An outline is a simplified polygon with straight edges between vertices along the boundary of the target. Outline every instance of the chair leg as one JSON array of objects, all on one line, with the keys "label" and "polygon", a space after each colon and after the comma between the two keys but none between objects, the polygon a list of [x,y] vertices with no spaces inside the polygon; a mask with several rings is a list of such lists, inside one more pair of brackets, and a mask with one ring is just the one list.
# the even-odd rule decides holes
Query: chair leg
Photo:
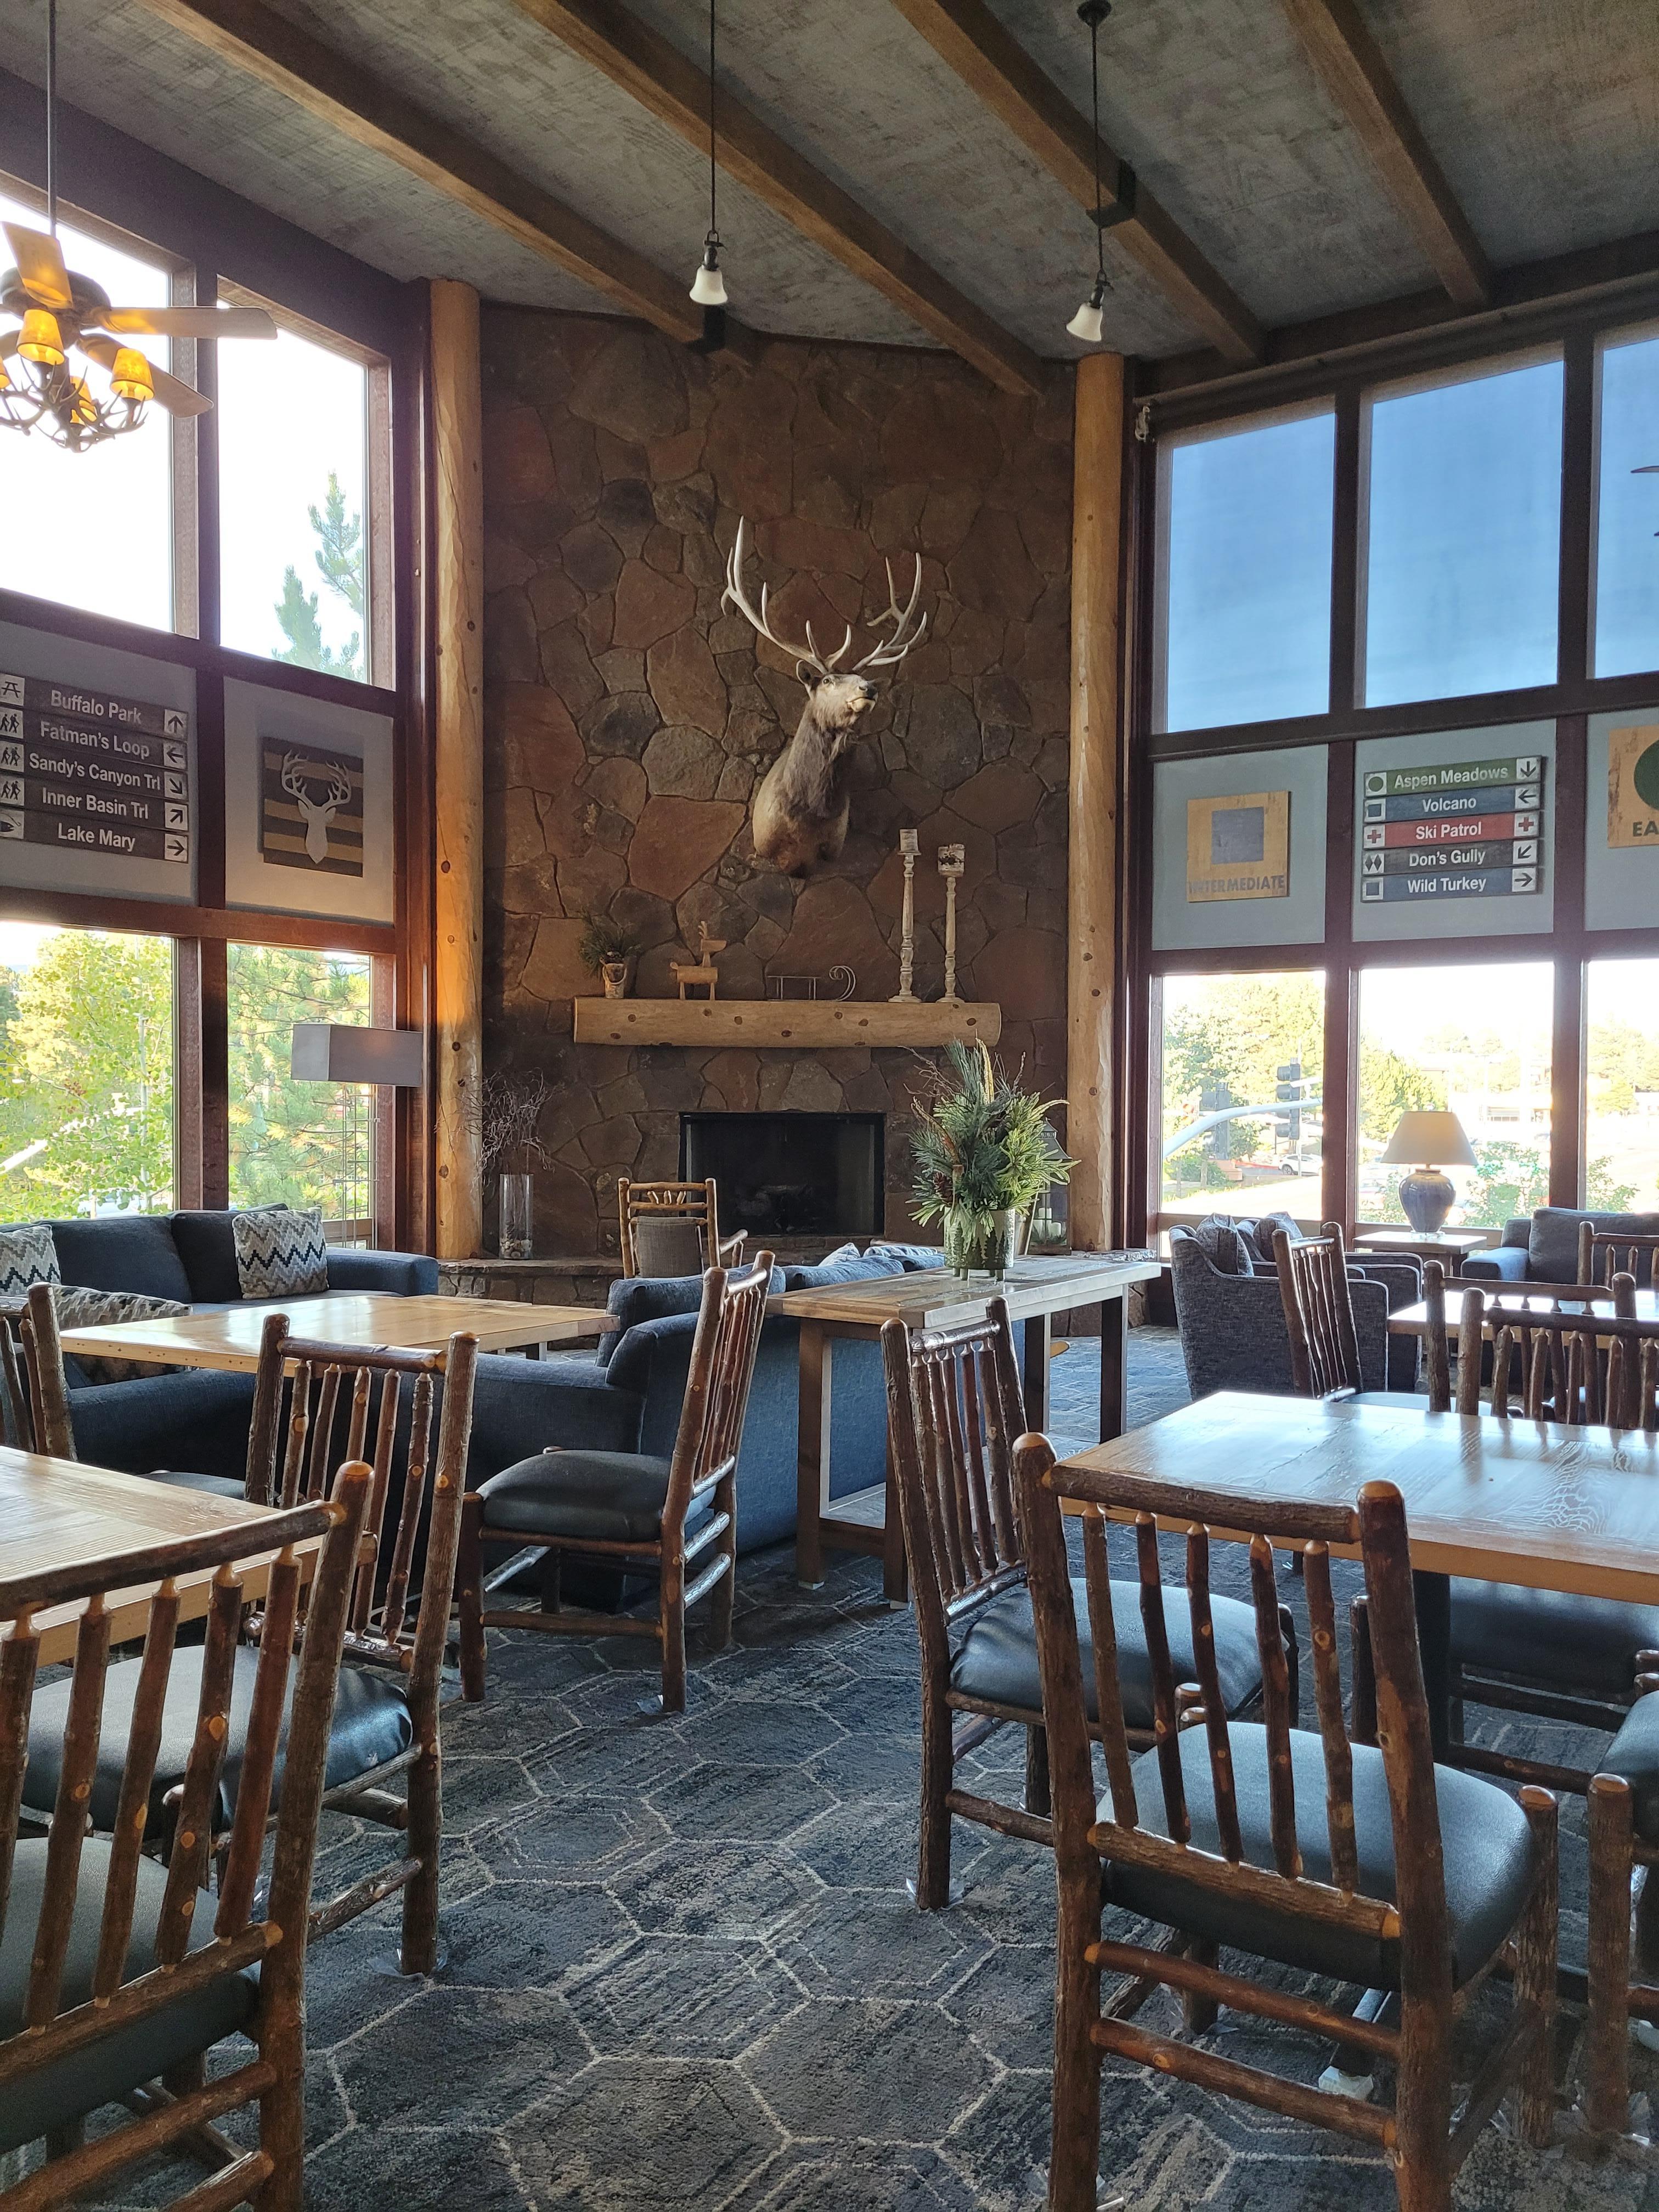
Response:
[{"label": "chair leg", "polygon": [[1631,1894],[1633,1869],[1633,1823],[1631,1790],[1622,1778],[1600,1773],[1591,1782],[1588,1802],[1589,1857],[1588,2007],[1583,2100],[1586,2127],[1593,2137],[1607,2139],[1626,2130],[1629,2088],[1628,1997],[1631,1946]]},{"label": "chair leg", "polygon": [[954,1775],[952,1714],[940,1695],[931,1695],[924,1680],[918,1864],[913,1894],[920,1911],[942,1910],[950,1904],[952,1820],[947,1802]]},{"label": "chair leg", "polygon": [[1032,1814],[1048,1818],[1052,1811],[1047,1731],[1040,1726],[1030,1726],[1026,1730],[1024,1809]]},{"label": "chair leg", "polygon": [[1099,1939],[1098,1860],[1087,1866],[1059,1869],[1054,2078],[1048,2212],[1097,2212],[1102,2052],[1090,2033],[1099,2015],[1099,1971],[1087,1963],[1086,1948]]},{"label": "chair leg", "polygon": [[408,1774],[408,1849],[420,1862],[420,1873],[404,1890],[400,1968],[407,1975],[430,1975],[437,1970],[440,1855],[442,1825],[441,1790],[441,1753],[434,1726],[432,1740]]},{"label": "chair leg", "polygon": [[[1218,2000],[1189,1990],[1182,1993],[1182,2006],[1184,2027],[1189,2033],[1196,2035],[1207,2033],[1215,2026],[1220,2008]],[[1194,1937],[1188,1940],[1186,1946],[1187,1954],[1194,1963],[1213,1968],[1218,1962],[1219,1946]]]},{"label": "chair leg", "polygon": [[1394,2175],[1400,2212],[1451,2212],[1449,2014],[1449,1996],[1407,1996],[1401,2003],[1401,2043],[1396,2082]]},{"label": "chair leg", "polygon": [[469,1702],[482,1702],[485,1697],[486,1649],[483,1620],[483,1498],[476,1493],[467,1493],[463,1503],[456,1585],[459,1612],[461,1675],[464,1698]]},{"label": "chair leg", "polygon": [[278,2004],[267,2003],[259,2039],[260,2055],[273,2065],[276,2080],[258,2100],[259,2146],[273,2160],[273,2171],[251,2198],[257,2212],[305,2212],[304,2165],[305,2146],[305,2019],[298,1992],[285,1987]]},{"label": "chair leg", "polygon": [[683,1568],[676,1565],[671,1572],[669,1559],[664,1556],[660,1595],[662,1711],[665,1715],[684,1713],[686,1698],[686,1652]]},{"label": "chair leg", "polygon": [[1540,1863],[1534,1891],[1516,1934],[1514,2002],[1535,2018],[1535,2032],[1519,2079],[1518,2119],[1522,2139],[1533,2149],[1547,2149],[1553,2140],[1555,2111],[1553,2058],[1557,1993],[1557,1942],[1559,1894],[1556,1799],[1548,1790],[1527,1786],[1520,1795],[1531,1828]]}]

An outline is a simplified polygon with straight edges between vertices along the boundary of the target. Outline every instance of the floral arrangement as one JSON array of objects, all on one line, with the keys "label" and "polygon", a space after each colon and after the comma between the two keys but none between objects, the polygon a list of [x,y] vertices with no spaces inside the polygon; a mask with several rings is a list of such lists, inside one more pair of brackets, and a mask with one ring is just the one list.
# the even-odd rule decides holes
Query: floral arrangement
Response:
[{"label": "floral arrangement", "polygon": [[997,1214],[1028,1212],[1051,1184],[1067,1181],[1073,1162],[1065,1154],[1048,1117],[1060,1100],[1045,1101],[1012,1081],[982,1043],[972,1046],[952,1042],[941,1066],[927,1063],[927,1080],[917,1104],[919,1121],[912,1138],[914,1210],[921,1223],[946,1222],[948,1248],[951,1218],[987,1224]]},{"label": "floral arrangement", "polygon": [[606,964],[626,962],[642,950],[640,940],[624,925],[607,916],[587,910],[580,917],[583,926],[577,945],[578,956],[591,973],[598,974]]}]

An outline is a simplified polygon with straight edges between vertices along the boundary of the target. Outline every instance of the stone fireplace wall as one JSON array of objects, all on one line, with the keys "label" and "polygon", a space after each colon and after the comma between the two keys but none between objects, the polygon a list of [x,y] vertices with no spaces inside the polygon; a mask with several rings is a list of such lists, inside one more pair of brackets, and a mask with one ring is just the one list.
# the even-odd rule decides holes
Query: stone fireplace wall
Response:
[{"label": "stone fireplace wall", "polygon": [[[1012,399],[942,353],[766,341],[751,368],[696,356],[647,329],[614,320],[501,309],[484,319],[487,570],[486,1064],[548,1073],[537,1249],[572,1255],[616,1250],[616,1178],[676,1173],[681,1109],[876,1109],[887,1113],[889,1233],[908,1227],[903,1122],[918,1062],[907,1051],[769,1052],[575,1047],[570,1000],[598,988],[576,952],[585,911],[623,920],[642,944],[636,991],[666,996],[670,963],[703,921],[729,947],[719,958],[721,997],[761,998],[769,977],[855,970],[858,998],[886,999],[897,988],[902,827],[918,829],[916,990],[927,998],[942,988],[942,894],[934,848],[957,841],[968,850],[958,911],[959,989],[1003,1006],[1002,1058],[1053,1096],[1063,1091],[1072,379],[1063,367],[1036,400]],[[886,556],[903,592],[920,552],[929,634],[884,692],[853,757],[851,828],[841,860],[802,884],[756,864],[747,814],[753,789],[799,717],[803,696],[789,662],[721,605],[727,555],[742,515],[751,526],[750,589],[770,583],[775,628],[796,635],[810,619],[823,646],[887,605]]]}]

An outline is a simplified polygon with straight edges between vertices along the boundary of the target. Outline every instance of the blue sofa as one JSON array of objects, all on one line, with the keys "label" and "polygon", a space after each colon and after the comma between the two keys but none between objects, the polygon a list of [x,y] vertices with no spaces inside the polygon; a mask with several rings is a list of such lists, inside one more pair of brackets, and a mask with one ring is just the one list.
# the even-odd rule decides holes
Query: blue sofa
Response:
[{"label": "blue sofa", "polygon": [[[668,1454],[672,1447],[689,1370],[701,1281],[687,1279],[625,1279],[612,1285],[607,1305],[619,1322],[592,1360],[568,1358],[538,1364],[481,1359],[468,1474],[474,1483],[549,1446]],[[763,1323],[738,1464],[737,1492],[738,1552],[745,1553],[793,1536],[796,1522],[799,1366],[799,1323],[775,1313]],[[830,1495],[842,1496],[884,1480],[887,1414],[879,1344],[848,1340],[836,1344],[832,1396]],[[878,1244],[862,1255],[849,1248],[818,1267],[787,1267],[775,1271],[775,1292],[936,1267],[943,1255],[931,1248]],[[511,1387],[501,1387],[487,1372],[503,1366],[515,1369]]]},{"label": "blue sofa", "polygon": [[1588,1221],[1599,1234],[1645,1236],[1659,1234],[1659,1213],[1621,1213],[1544,1206],[1528,1218],[1511,1218],[1505,1226],[1501,1243],[1467,1255],[1460,1270],[1464,1279],[1571,1283],[1577,1281],[1579,1224]]},{"label": "blue sofa", "polygon": [[[119,1382],[94,1383],[68,1358],[65,1367],[77,1453],[83,1460],[135,1474],[167,1468],[241,1479],[244,1472],[253,1388],[252,1376],[186,1368]],[[51,1221],[63,1282],[67,1286],[128,1291],[216,1310],[242,1303],[228,1212],[193,1210],[149,1216],[125,1214]],[[436,1262],[425,1255],[328,1248],[329,1287],[337,1291],[376,1291],[404,1295],[433,1293],[439,1288]]]}]

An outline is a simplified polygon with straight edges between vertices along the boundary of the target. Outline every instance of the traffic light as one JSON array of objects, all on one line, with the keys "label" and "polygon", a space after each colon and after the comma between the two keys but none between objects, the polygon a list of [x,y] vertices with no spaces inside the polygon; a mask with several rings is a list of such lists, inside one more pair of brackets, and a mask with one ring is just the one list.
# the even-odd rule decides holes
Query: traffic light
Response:
[{"label": "traffic light", "polygon": [[1302,1066],[1298,1059],[1276,1066],[1276,1102],[1293,1109],[1281,1118],[1281,1127],[1292,1146],[1299,1142],[1300,1133],[1302,1093],[1301,1086]]},{"label": "traffic light", "polygon": [[[1218,1113],[1235,1103],[1230,1086],[1223,1079],[1217,1079],[1202,1086],[1200,1093],[1200,1113],[1205,1114]],[[1214,1123],[1206,1133],[1206,1141],[1211,1158],[1218,1162],[1231,1159],[1231,1121],[1224,1120]]]}]

